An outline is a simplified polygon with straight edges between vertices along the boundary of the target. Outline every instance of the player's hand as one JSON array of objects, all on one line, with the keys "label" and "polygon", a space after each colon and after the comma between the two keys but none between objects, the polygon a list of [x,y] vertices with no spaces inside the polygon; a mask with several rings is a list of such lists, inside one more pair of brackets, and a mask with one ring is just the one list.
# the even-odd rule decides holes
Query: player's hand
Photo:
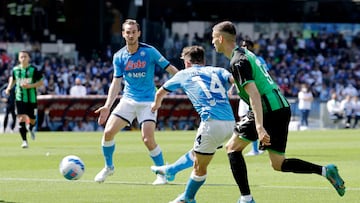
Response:
[{"label": "player's hand", "polygon": [[99,108],[94,112],[96,113],[100,113],[98,120],[98,124],[100,125],[104,125],[109,115],[110,111],[111,110],[107,107],[103,106]]},{"label": "player's hand", "polygon": [[156,111],[160,108],[161,104],[156,104],[154,101],[151,105],[151,112],[155,113],[154,112]]},{"label": "player's hand", "polygon": [[25,82],[20,85],[20,86],[25,89],[32,88],[32,85],[28,83]]},{"label": "player's hand", "polygon": [[8,97],[10,94],[11,89],[6,88],[5,91],[5,93]]},{"label": "player's hand", "polygon": [[270,136],[267,132],[262,126],[261,128],[257,129],[259,139],[260,143],[264,146],[267,146],[271,145],[271,141]]}]

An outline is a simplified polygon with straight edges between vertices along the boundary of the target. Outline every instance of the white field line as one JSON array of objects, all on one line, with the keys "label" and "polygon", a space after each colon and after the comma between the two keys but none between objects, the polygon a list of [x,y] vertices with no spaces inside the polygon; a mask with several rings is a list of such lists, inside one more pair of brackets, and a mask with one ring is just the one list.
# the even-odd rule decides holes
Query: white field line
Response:
[{"label": "white field line", "polygon": [[[91,183],[95,183],[94,181],[90,180],[78,180],[74,181],[57,179],[46,179],[26,178],[0,178],[0,182],[16,181],[31,182],[74,182]],[[301,189],[322,190],[326,190],[330,188],[332,189],[332,187],[323,187],[303,186],[275,186],[255,185],[251,185],[251,187],[258,188],[263,188],[284,189]],[[106,184],[114,184],[135,185],[152,185],[151,181],[150,183],[142,182],[136,182],[116,181],[106,181]],[[234,184],[204,184],[207,186],[218,186],[216,187],[223,186],[237,186]],[[354,191],[360,191],[360,187],[352,188],[347,187],[346,190],[349,191],[349,190]],[[185,185],[185,183],[169,183],[169,185]]]}]

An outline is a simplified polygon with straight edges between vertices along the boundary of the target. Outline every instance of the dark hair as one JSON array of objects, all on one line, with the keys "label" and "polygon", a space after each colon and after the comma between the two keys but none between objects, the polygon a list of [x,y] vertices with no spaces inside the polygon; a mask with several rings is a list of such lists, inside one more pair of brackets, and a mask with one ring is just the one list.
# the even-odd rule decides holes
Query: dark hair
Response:
[{"label": "dark hair", "polygon": [[254,45],[254,43],[250,40],[243,40],[242,45],[243,46],[245,46],[248,50],[253,51]]},{"label": "dark hair", "polygon": [[185,58],[189,60],[192,64],[200,64],[204,63],[205,57],[204,59],[205,53],[205,51],[203,47],[199,46],[187,46],[189,47],[184,47],[181,54],[181,59],[185,59]]},{"label": "dark hair", "polygon": [[24,53],[28,55],[30,57],[31,57],[30,52],[26,50],[21,50],[17,53],[19,54],[20,53]]},{"label": "dark hair", "polygon": [[221,22],[217,24],[213,27],[213,31],[222,32],[224,32],[232,35],[236,35],[236,30],[235,26],[232,22],[228,21],[224,21],[222,22]]}]

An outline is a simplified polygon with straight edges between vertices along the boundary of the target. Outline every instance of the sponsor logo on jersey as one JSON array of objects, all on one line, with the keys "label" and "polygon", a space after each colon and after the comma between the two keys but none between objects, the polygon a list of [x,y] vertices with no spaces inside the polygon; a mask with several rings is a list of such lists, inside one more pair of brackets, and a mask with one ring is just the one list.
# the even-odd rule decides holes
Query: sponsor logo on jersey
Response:
[{"label": "sponsor logo on jersey", "polygon": [[139,60],[135,61],[129,60],[125,68],[126,72],[127,71],[138,69],[142,69],[146,67],[146,61],[143,61]]},{"label": "sponsor logo on jersey", "polygon": [[26,84],[30,84],[32,80],[30,79],[32,78],[19,78],[21,79],[17,79],[19,80],[19,84],[21,85]]},{"label": "sponsor logo on jersey", "polygon": [[128,78],[129,77],[136,78],[142,78],[146,77],[146,72],[131,72],[127,73]]}]

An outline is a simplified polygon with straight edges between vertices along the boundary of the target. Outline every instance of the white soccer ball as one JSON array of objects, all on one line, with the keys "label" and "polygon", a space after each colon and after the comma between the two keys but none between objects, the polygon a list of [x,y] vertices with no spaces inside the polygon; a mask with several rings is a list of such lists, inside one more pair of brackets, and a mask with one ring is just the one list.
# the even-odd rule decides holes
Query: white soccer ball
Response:
[{"label": "white soccer ball", "polygon": [[65,157],[64,157],[60,163],[59,167],[60,171],[60,172],[66,179],[71,180],[79,180],[85,171],[85,167],[84,162],[77,156],[73,155],[69,155]]}]

